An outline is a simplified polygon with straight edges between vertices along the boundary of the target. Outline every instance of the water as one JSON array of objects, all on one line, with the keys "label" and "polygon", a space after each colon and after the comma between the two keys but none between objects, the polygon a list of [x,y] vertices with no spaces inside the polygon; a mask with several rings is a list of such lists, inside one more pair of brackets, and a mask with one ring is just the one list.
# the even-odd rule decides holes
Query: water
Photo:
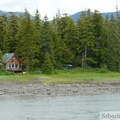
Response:
[{"label": "water", "polygon": [[52,96],[48,96],[44,97],[40,96],[21,96],[17,97],[9,96],[0,96],[0,120],[99,120],[99,117],[100,111],[120,111],[120,96],[119,94],[116,94],[112,95],[104,95],[84,96]]}]

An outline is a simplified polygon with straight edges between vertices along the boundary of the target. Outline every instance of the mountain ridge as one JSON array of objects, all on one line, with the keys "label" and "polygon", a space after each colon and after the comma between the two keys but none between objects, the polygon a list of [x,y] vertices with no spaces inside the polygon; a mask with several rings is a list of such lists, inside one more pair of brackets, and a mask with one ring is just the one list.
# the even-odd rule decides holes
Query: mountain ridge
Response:
[{"label": "mountain ridge", "polygon": [[[0,16],[4,15],[4,14],[8,17],[12,16],[11,15],[11,13],[13,13],[17,16],[19,17],[19,16],[24,14],[24,12],[7,12],[0,10]],[[30,17],[33,18],[33,17],[30,13]]]},{"label": "mountain ridge", "polygon": [[[11,15],[11,13],[15,13],[15,15],[19,17],[19,16],[24,14],[24,12],[7,12],[0,10],[0,16],[4,14],[8,16],[6,17],[10,17]],[[78,11],[80,12],[77,12],[71,15],[68,16],[73,19],[75,23],[76,23],[79,17],[81,16],[82,12],[83,11]],[[104,19],[108,14],[108,18],[110,18],[113,13],[114,16],[116,12],[105,12],[101,13],[101,14]],[[31,18],[35,17],[31,15]]]},{"label": "mountain ridge", "polygon": [[[69,17],[73,19],[75,23],[76,23],[79,17],[81,16],[82,12],[80,11],[81,12],[76,12],[76,13],[69,16]],[[102,16],[104,19],[108,14],[108,18],[110,18],[112,14],[115,16],[116,12],[104,12],[100,13]]]},{"label": "mountain ridge", "polygon": [[9,18],[11,15],[11,13],[15,13],[15,15],[20,16],[22,14],[24,14],[24,12],[7,12],[0,10],[0,16],[4,14],[8,16]]}]

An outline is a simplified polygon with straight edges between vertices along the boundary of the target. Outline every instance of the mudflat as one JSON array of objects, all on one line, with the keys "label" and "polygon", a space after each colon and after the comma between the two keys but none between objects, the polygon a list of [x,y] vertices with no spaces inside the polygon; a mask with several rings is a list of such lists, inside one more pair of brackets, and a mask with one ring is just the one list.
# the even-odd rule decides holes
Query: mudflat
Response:
[{"label": "mudflat", "polygon": [[41,95],[47,95],[51,96],[62,95],[66,96],[71,95],[92,95],[107,94],[120,93],[120,81],[115,81],[97,82],[92,81],[90,82],[85,82],[69,84],[46,84],[40,83],[40,81],[39,80],[35,81],[36,80],[29,82],[25,83],[7,82],[0,82],[0,96],[5,95],[36,95],[34,94]]}]

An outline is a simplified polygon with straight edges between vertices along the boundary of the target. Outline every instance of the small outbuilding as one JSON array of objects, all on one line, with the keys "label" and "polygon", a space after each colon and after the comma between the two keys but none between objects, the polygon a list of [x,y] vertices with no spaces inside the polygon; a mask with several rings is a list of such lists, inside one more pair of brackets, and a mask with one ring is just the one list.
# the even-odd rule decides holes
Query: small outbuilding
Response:
[{"label": "small outbuilding", "polygon": [[5,69],[11,71],[19,72],[22,71],[21,59],[14,53],[5,53],[2,58],[3,62],[5,65]]}]

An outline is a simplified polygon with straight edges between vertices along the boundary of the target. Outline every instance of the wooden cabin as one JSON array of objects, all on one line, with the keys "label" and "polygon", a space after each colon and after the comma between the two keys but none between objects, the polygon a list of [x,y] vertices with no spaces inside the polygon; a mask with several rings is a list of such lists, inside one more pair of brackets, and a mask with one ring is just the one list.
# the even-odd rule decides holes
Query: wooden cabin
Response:
[{"label": "wooden cabin", "polygon": [[18,72],[22,71],[22,67],[20,58],[14,53],[5,53],[2,58],[3,60],[3,62],[5,65],[6,70]]}]

